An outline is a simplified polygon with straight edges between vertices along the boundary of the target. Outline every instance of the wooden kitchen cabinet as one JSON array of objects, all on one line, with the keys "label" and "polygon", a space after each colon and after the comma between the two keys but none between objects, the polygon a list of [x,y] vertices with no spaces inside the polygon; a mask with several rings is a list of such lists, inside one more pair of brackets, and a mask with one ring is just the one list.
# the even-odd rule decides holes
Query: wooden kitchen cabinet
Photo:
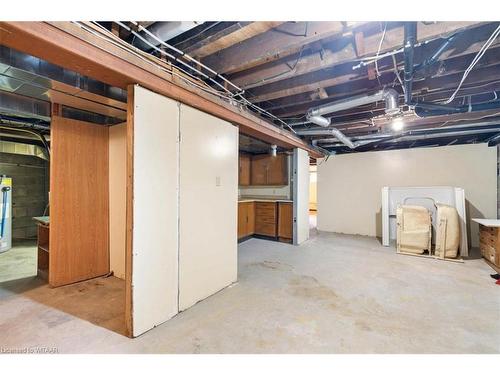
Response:
[{"label": "wooden kitchen cabinet", "polygon": [[277,233],[277,204],[274,202],[255,202],[255,234],[265,236],[276,237]]},{"label": "wooden kitchen cabinet", "polygon": [[498,227],[488,226],[480,224],[479,227],[479,235],[480,241],[479,245],[482,257],[486,259],[491,264],[497,267],[500,267],[500,228]]},{"label": "wooden kitchen cabinet", "polygon": [[278,236],[280,241],[287,242],[292,242],[293,238],[293,203],[289,202],[278,202]]},{"label": "wooden kitchen cabinet", "polygon": [[251,156],[247,154],[241,154],[240,152],[239,157],[239,185],[242,186],[249,186],[251,182]]},{"label": "wooden kitchen cabinet", "polygon": [[238,239],[239,239],[255,234],[255,202],[240,202],[238,205]]},{"label": "wooden kitchen cabinet", "polygon": [[251,185],[271,185],[273,186],[288,185],[288,159],[286,154],[279,154],[273,157],[273,156],[265,154],[266,155],[253,155],[251,161]]}]

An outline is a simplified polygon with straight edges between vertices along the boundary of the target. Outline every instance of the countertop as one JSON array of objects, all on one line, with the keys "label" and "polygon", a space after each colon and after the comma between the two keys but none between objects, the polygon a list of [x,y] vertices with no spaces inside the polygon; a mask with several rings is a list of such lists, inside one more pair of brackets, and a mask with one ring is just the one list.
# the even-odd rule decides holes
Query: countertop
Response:
[{"label": "countertop", "polygon": [[487,227],[500,227],[500,220],[496,219],[486,219],[472,218],[472,222],[473,221]]},{"label": "countertop", "polygon": [[40,223],[45,225],[49,225],[50,221],[50,220],[49,216],[42,216],[38,217],[33,217],[33,221],[34,220]]},{"label": "countertop", "polygon": [[291,200],[284,198],[263,197],[242,196],[238,198],[238,203],[245,202],[276,202],[289,203],[293,203],[293,200]]}]

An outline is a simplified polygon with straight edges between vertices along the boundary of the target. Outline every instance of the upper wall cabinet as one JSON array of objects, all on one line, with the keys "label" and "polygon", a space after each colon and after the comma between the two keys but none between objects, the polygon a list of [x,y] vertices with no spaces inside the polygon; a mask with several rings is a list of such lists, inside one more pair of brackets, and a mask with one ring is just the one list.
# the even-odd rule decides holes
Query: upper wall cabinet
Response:
[{"label": "upper wall cabinet", "polygon": [[272,185],[276,186],[288,184],[288,159],[286,154],[278,154],[277,156],[265,155],[256,155],[252,156],[251,167],[251,185]]},{"label": "upper wall cabinet", "polygon": [[239,157],[239,185],[242,186],[249,186],[251,183],[251,156],[247,154],[241,154],[240,152]]}]

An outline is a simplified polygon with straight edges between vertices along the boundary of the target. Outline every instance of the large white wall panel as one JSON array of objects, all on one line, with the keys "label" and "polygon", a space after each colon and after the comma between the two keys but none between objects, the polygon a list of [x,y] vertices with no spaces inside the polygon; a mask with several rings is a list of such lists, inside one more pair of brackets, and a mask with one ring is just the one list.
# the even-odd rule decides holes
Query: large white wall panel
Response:
[{"label": "large white wall panel", "polygon": [[238,185],[238,129],[229,123],[185,105],[181,105],[180,124],[180,222],[179,265],[179,309],[183,310],[229,285],[237,280],[237,207]]},{"label": "large white wall panel", "polygon": [[497,151],[495,147],[489,147],[485,144],[473,144],[442,147],[358,153],[332,156],[326,161],[318,163],[318,230],[374,236],[381,236],[381,188],[385,186],[411,187],[422,186],[450,186],[464,188],[467,205],[469,233],[473,246],[478,246],[477,224],[471,223],[470,219],[475,217],[496,218],[497,195],[496,190],[496,175]]},{"label": "large white wall panel", "polygon": [[134,110],[133,213],[132,294],[133,335],[136,336],[171,318],[178,312],[178,159],[179,112],[178,103],[135,85],[134,102]]}]

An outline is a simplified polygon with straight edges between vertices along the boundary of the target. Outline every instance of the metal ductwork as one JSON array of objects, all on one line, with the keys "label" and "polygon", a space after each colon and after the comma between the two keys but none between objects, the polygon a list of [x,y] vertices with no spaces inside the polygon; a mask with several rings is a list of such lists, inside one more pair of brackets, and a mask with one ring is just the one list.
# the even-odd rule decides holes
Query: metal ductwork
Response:
[{"label": "metal ductwork", "polygon": [[326,127],[331,124],[330,118],[323,117],[323,115],[361,106],[383,100],[385,101],[385,112],[389,115],[394,115],[399,112],[398,101],[398,92],[393,89],[384,89],[370,95],[362,95],[349,98],[332,103],[309,109],[306,115],[307,120],[319,126]]},{"label": "metal ductwork", "polygon": [[[481,121],[483,122],[470,123],[443,127],[425,128],[409,130],[398,134],[388,133],[382,133],[358,136],[354,137],[351,140],[357,147],[375,143],[389,143],[393,144],[404,141],[414,141],[438,138],[469,135],[477,135],[489,133],[500,133],[500,126],[498,121]],[[320,147],[332,147],[335,149],[343,146],[344,143],[336,137],[334,138],[314,140],[314,144]]]},{"label": "metal ductwork", "polygon": [[[331,123],[331,119],[322,116],[325,114],[336,112],[372,103],[383,100],[385,101],[385,112],[389,115],[394,115],[399,112],[398,101],[399,94],[393,89],[383,89],[372,95],[361,95],[321,106],[309,109],[306,115],[307,120],[322,127],[328,127]],[[333,135],[340,141],[353,150],[361,144],[350,141],[352,140],[339,130],[335,128],[326,129],[297,131],[297,135]]]},{"label": "metal ductwork", "polygon": [[[189,21],[177,21],[173,22],[154,22],[151,26],[147,27],[148,31],[149,31],[163,41],[167,41],[185,32],[190,30],[199,25],[203,24],[203,22]],[[132,44],[136,47],[142,50],[147,51],[151,49],[149,45],[142,40],[138,38],[133,38]],[[147,41],[155,46],[159,46],[160,44],[157,40],[142,30],[139,34]]]},{"label": "metal ductwork", "polygon": [[350,148],[353,149],[361,145],[361,143],[357,142],[353,142],[349,137],[339,130],[335,128],[330,128],[326,129],[319,129],[301,130],[297,131],[297,135],[304,135],[308,136],[319,135],[323,135],[334,136],[338,140]]}]

